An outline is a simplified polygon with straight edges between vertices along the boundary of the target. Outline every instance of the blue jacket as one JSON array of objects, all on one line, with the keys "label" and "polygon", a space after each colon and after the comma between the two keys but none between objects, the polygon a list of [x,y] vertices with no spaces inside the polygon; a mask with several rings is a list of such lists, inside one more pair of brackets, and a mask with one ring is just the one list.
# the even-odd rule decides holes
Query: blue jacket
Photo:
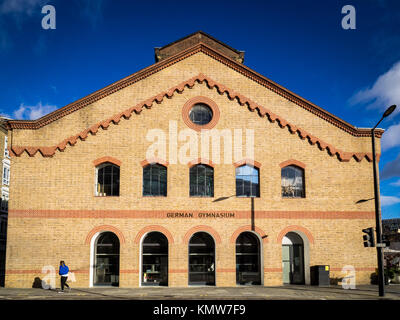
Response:
[{"label": "blue jacket", "polygon": [[60,266],[59,269],[59,275],[67,275],[69,271],[69,270],[68,266],[64,265],[65,266]]}]

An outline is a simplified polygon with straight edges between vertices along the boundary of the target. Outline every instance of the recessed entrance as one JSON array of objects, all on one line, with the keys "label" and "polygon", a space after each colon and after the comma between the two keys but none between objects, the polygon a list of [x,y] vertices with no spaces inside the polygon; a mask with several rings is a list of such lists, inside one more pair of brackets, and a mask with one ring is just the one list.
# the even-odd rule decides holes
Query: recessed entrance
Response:
[{"label": "recessed entrance", "polygon": [[283,283],[288,284],[305,284],[304,265],[304,246],[302,238],[298,234],[294,232],[289,232],[283,237],[282,242],[282,261],[283,279]]},{"label": "recessed entrance", "polygon": [[93,284],[96,285],[115,286],[119,286],[119,269],[120,247],[119,239],[114,233],[110,232],[102,232],[98,237],[95,244],[95,254],[94,275],[94,279]]},{"label": "recessed entrance", "polygon": [[261,271],[260,248],[260,242],[257,236],[251,232],[244,232],[239,235],[236,241],[236,283],[240,285],[261,285]]},{"label": "recessed entrance", "polygon": [[199,232],[194,234],[191,238],[189,242],[189,285],[215,285],[215,244],[214,239],[207,233],[203,232]]},{"label": "recessed entrance", "polygon": [[149,232],[145,237],[142,244],[142,285],[147,286],[168,286],[168,240],[162,233],[158,232]]}]

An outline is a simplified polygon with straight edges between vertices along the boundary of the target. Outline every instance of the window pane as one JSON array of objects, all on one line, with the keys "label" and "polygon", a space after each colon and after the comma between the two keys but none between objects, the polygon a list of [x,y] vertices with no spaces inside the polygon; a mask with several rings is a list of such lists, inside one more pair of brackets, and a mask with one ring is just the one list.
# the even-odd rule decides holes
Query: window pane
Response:
[{"label": "window pane", "polygon": [[246,197],[252,196],[259,197],[259,173],[258,169],[248,165],[243,165],[243,166],[236,168],[236,195],[239,196],[248,196]]},{"label": "window pane", "polygon": [[190,168],[190,196],[204,196],[213,197],[213,168],[208,166],[200,164]]},{"label": "window pane", "polygon": [[282,197],[305,197],[304,186],[304,171],[300,168],[293,166],[289,166],[282,169]]}]

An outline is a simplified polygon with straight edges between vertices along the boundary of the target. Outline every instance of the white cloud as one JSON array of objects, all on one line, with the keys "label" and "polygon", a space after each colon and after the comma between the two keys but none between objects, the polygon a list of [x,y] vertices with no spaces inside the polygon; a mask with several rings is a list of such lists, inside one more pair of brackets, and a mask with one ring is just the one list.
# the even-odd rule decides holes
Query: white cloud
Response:
[{"label": "white cloud", "polygon": [[43,5],[45,1],[43,0],[5,0],[1,3],[0,8],[0,13],[7,14],[23,14],[32,15],[39,5]]},{"label": "white cloud", "polygon": [[394,186],[398,187],[396,186],[400,187],[400,178],[398,181],[390,183],[390,185]]},{"label": "white cloud", "polygon": [[19,108],[15,111],[13,113],[15,119],[34,120],[39,118],[57,109],[57,106],[53,105],[47,105],[49,104],[43,105],[40,101],[39,103],[33,106],[26,106],[22,103]]},{"label": "white cloud", "polygon": [[380,197],[381,201],[381,205],[384,206],[388,206],[393,205],[399,203],[400,203],[400,199],[399,197],[391,196],[382,196]]},{"label": "white cloud", "polygon": [[[372,87],[361,90],[352,97],[349,102],[353,105],[363,103],[369,104],[368,107],[369,108],[381,109],[383,111],[387,109],[390,105],[395,104],[399,104],[400,98],[400,61],[398,61],[387,72],[379,76],[375,82]],[[395,110],[395,114],[400,112],[400,107]]]},{"label": "white cloud", "polygon": [[389,149],[393,147],[400,146],[400,123],[391,126],[386,130],[382,137],[381,142],[381,146],[382,150],[385,150]]},{"label": "white cloud", "polygon": [[385,164],[385,165],[381,171],[380,174],[380,180],[383,180],[381,181],[395,177],[400,177],[400,154],[399,154],[396,159],[389,162]]}]

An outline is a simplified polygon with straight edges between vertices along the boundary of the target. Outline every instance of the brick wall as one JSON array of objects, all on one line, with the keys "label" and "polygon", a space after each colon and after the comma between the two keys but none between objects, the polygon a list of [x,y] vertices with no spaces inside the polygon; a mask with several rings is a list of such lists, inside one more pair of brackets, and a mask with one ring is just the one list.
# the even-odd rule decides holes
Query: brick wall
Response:
[{"label": "brick wall", "polygon": [[[142,197],[142,161],[146,159],[146,153],[151,143],[145,139],[149,129],[160,129],[168,136],[170,120],[176,121],[178,131],[188,128],[182,118],[182,108],[187,100],[199,96],[204,96],[214,100],[221,114],[215,129],[243,129],[243,144],[245,129],[254,129],[255,143],[254,159],[260,163],[260,198],[255,199],[255,226],[266,235],[262,242],[264,285],[282,285],[281,233],[295,228],[312,237],[309,247],[310,264],[327,264],[331,266],[332,277],[340,277],[343,265],[356,266],[358,283],[367,283],[376,265],[374,248],[363,248],[361,229],[374,225],[373,205],[372,201],[356,204],[358,200],[371,198],[373,194],[372,165],[367,160],[342,162],[334,156],[294,134],[241,105],[202,83],[186,89],[141,112],[88,136],[84,141],[78,140],[74,146],[67,146],[63,152],[57,151],[53,157],[42,157],[39,152],[32,158],[25,153],[11,159],[12,175],[10,191],[6,287],[30,287],[35,277],[43,277],[42,267],[46,265],[58,266],[59,260],[64,260],[76,274],[76,286],[85,287],[89,286],[90,244],[87,240],[96,228],[105,225],[117,229],[125,241],[121,243],[120,264],[121,273],[120,287],[134,287],[139,285],[140,244],[134,241],[143,229],[150,225],[161,226],[169,231],[174,241],[169,246],[169,286],[186,286],[188,281],[187,268],[187,242],[183,240],[190,229],[202,225],[213,228],[221,240],[216,246],[217,286],[235,286],[235,245],[230,240],[237,230],[251,225],[250,199],[232,197],[223,201],[213,202],[216,198],[235,195],[235,168],[233,164],[216,163],[214,169],[214,198],[189,198],[189,168],[186,163],[168,164],[168,197]],[[13,130],[8,136],[13,145],[30,146],[52,146],[111,116],[201,73],[231,88],[337,148],[347,152],[370,152],[370,138],[354,137],[202,53],[198,53],[37,130]],[[120,197],[94,197],[95,169],[93,161],[106,156],[121,160]],[[281,194],[281,163],[292,158],[305,164],[306,197],[301,199],[282,199]],[[167,218],[165,212],[235,212],[235,218],[226,219],[208,218]],[[180,141],[178,148],[186,142]]]}]

